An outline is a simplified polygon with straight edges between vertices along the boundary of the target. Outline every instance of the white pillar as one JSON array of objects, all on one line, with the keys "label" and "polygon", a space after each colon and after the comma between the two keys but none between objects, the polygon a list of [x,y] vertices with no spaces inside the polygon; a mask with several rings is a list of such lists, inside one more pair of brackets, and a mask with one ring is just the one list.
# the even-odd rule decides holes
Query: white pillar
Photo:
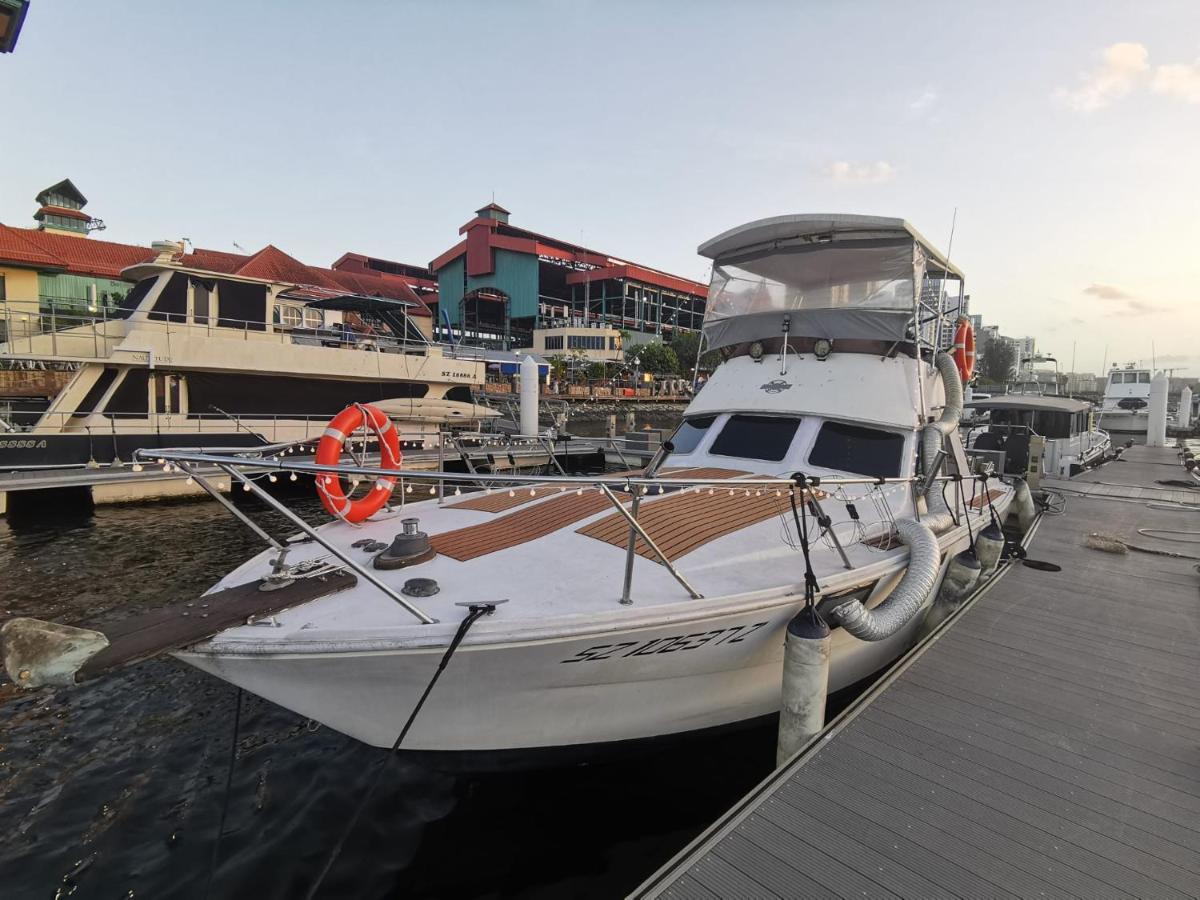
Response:
[{"label": "white pillar", "polygon": [[1191,414],[1193,394],[1191,390],[1190,386],[1185,386],[1181,391],[1178,415],[1178,426],[1182,429],[1186,429],[1190,427],[1191,423]]},{"label": "white pillar", "polygon": [[538,366],[532,356],[526,356],[520,367],[520,434],[524,436],[533,437],[538,434],[538,401],[539,389]]},{"label": "white pillar", "polygon": [[1147,446],[1154,447],[1161,447],[1166,446],[1166,429],[1168,378],[1164,371],[1160,371],[1152,378],[1150,391],[1147,439]]}]

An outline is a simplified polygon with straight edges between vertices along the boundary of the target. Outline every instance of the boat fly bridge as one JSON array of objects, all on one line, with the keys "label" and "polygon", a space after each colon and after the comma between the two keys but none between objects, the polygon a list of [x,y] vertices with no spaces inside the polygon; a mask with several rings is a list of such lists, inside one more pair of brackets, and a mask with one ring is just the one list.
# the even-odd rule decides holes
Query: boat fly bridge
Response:
[{"label": "boat fly bridge", "polygon": [[[286,443],[252,448],[143,450],[142,458],[203,480],[202,471],[220,471],[299,531],[280,539],[214,490],[215,496],[270,546],[216,583],[203,599],[210,618],[162,615],[112,632],[15,619],[4,627],[6,666],[17,684],[69,683],[156,651],[165,653],[374,746],[460,755],[486,766],[533,752],[560,751],[586,757],[618,745],[739,725],[780,712],[785,632],[800,613],[827,629],[827,690],[850,686],[892,662],[978,582],[995,570],[1006,543],[999,527],[1013,508],[1024,523],[1034,512],[1025,483],[974,470],[959,436],[964,361],[952,355],[962,294],[961,273],[902,219],[801,215],[762,220],[728,231],[699,248],[714,264],[704,337],[724,360],[645,469],[601,475],[430,472],[406,469],[389,420],[365,405],[349,407],[322,439],[316,462],[298,459]],[[272,495],[264,483],[283,472],[312,475],[333,520],[315,527]],[[358,431],[387,448],[376,466],[343,455]]]}]

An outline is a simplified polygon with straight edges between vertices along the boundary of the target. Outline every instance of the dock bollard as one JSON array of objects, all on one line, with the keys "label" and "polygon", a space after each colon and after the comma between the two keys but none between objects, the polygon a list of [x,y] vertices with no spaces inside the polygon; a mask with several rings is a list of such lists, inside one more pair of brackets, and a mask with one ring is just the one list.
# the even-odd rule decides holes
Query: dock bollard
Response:
[{"label": "dock bollard", "polygon": [[922,635],[930,633],[957,609],[978,583],[982,571],[980,562],[975,552],[968,548],[955,555],[950,561],[938,593],[928,611],[923,626]]},{"label": "dock bollard", "polygon": [[606,435],[608,439],[612,440],[616,438],[617,432],[617,418],[615,414],[607,416],[606,431]]},{"label": "dock bollard", "polygon": [[625,432],[633,432],[636,428],[635,413],[631,411],[626,413],[625,418]]},{"label": "dock bollard", "polygon": [[997,567],[1005,545],[1005,536],[997,524],[991,523],[984,528],[976,537],[976,551],[981,568],[981,577],[988,577]]},{"label": "dock bollard", "polygon": [[777,766],[781,765],[824,727],[830,658],[831,631],[814,607],[804,607],[787,625],[782,675],[782,701],[777,742]]}]

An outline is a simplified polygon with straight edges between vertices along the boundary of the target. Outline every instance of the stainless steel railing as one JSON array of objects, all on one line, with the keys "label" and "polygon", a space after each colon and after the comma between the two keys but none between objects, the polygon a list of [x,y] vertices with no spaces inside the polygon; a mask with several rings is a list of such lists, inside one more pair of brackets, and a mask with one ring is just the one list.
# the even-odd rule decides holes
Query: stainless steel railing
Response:
[{"label": "stainless steel railing", "polygon": [[[531,485],[531,493],[539,488],[566,490],[595,490],[603,494],[631,528],[626,554],[626,576],[620,603],[631,604],[633,563],[639,537],[692,599],[704,599],[659,547],[638,520],[639,500],[654,490],[698,490],[702,488],[750,492],[775,491],[777,496],[796,496],[797,482],[791,478],[749,477],[719,483],[710,478],[688,479],[684,473],[673,473],[669,482],[654,477],[652,466],[643,475],[593,476],[454,473],[443,471],[398,470],[366,465],[326,465],[289,458],[287,453],[295,444],[287,443],[245,450],[163,449],[138,451],[137,456],[144,461],[155,461],[167,468],[182,467],[194,472],[197,465],[216,467],[266,503],[425,624],[436,621],[335,545],[258,485],[254,476],[282,472],[316,475],[329,474],[398,479],[403,497],[405,481],[430,484],[430,495],[444,495],[444,483],[464,484],[492,490],[498,480],[509,485]],[[812,488],[860,486],[873,487],[904,486],[910,490],[925,478],[820,477],[806,479]],[[937,476],[932,482],[986,481],[986,476]],[[799,503],[813,503],[823,516],[817,496],[810,490],[800,487]],[[836,546],[846,567],[851,566],[840,543]],[[632,496],[628,510],[620,495]],[[964,510],[967,506],[965,491],[960,491]]]}]

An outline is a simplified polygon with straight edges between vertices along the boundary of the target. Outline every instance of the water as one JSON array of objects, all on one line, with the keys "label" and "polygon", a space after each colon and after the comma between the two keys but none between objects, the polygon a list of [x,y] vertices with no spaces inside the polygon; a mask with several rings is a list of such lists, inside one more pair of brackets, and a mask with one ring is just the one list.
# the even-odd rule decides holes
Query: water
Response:
[{"label": "water", "polygon": [[[99,897],[204,897],[213,871],[212,897],[295,897],[304,893],[385,755],[250,695],[244,697],[230,791],[226,794],[236,693],[230,686],[169,660],[158,659],[81,686],[26,694],[0,682],[0,881],[4,898]],[[689,741],[682,749],[615,763],[509,775],[450,775],[421,767],[405,757],[394,757],[320,894],[327,897],[615,897],[632,889],[771,770],[774,752],[773,729],[761,728],[716,739]],[[104,508],[70,519],[27,523],[0,519],[0,617],[25,614],[66,622],[104,622],[197,594],[259,548],[256,540],[212,501]],[[216,870],[210,868],[213,844],[227,796],[226,822]],[[319,519],[315,501],[305,501],[301,511]],[[290,532],[266,515],[279,534]]]}]

